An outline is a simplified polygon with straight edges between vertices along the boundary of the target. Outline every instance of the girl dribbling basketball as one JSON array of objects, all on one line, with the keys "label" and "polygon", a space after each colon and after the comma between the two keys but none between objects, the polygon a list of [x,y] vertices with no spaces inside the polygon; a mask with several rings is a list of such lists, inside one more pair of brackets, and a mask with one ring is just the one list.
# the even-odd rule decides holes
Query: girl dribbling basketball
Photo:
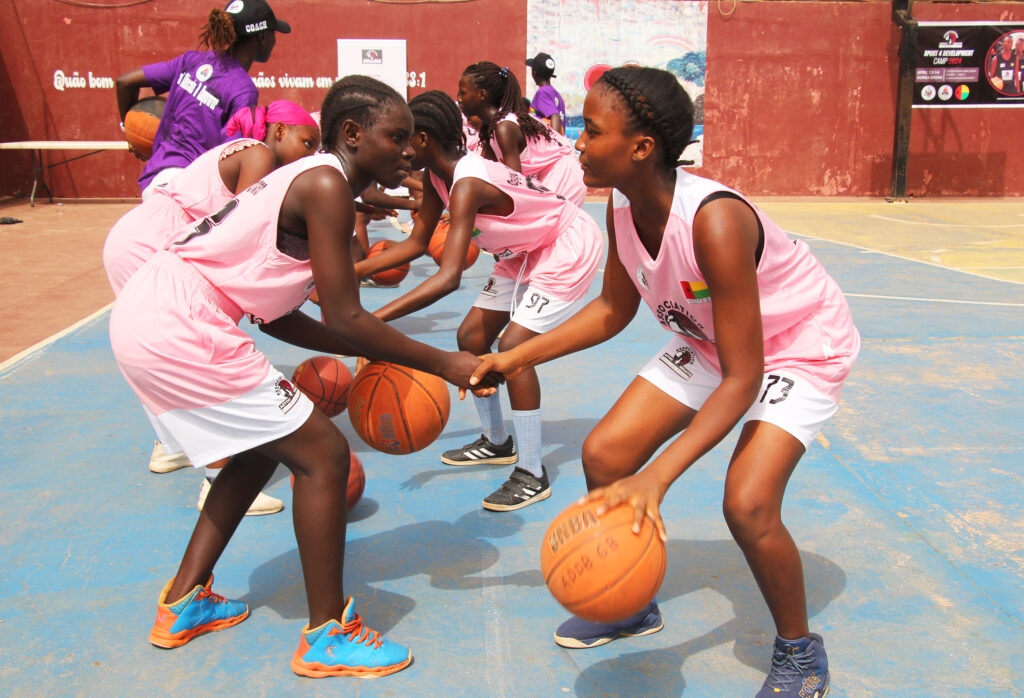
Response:
[{"label": "girl dribbling basketball", "polygon": [[[788,697],[823,696],[829,691],[828,663],[821,636],[809,632],[800,555],[780,516],[786,483],[807,447],[825,421],[835,413],[841,386],[859,351],[861,341],[842,293],[801,240],[790,240],[782,230],[738,193],[716,182],[695,176],[676,166],[693,126],[693,104],[672,73],[651,68],[627,67],[609,70],[589,92],[584,105],[584,131],[577,143],[588,186],[615,188],[608,206],[609,254],[601,296],[555,329],[502,354],[486,357],[478,371],[499,370],[511,381],[523,369],[605,341],[626,327],[643,299],[672,338],[644,368],[584,442],[582,460],[590,497],[606,496],[608,508],[623,504],[633,507],[636,531],[646,512],[666,538],[659,507],[671,484],[743,419],[744,424],[726,476],[723,510],[731,532],[743,551],[775,621],[777,634],[770,673],[757,696]],[[555,642],[569,648],[595,647],[619,637],[653,633],[664,627],[656,601],[635,616],[616,623],[599,624],[572,617],[556,630]]]},{"label": "girl dribbling basketball", "polygon": [[[294,474],[294,523],[311,619],[290,664],[302,676],[382,676],[405,668],[411,660],[410,651],[366,627],[342,592],[349,448],[339,429],[258,352],[238,323],[246,315],[269,335],[318,352],[367,354],[437,374],[462,387],[480,360],[464,352],[445,352],[409,339],[362,309],[350,253],[356,195],[374,180],[395,187],[410,172],[412,116],[397,92],[370,77],[352,76],[336,82],[326,95],[321,114],[324,153],[299,160],[268,174],[212,215],[181,230],[167,250],[159,252],[130,278],[114,305],[110,322],[111,345],[122,372],[140,399],[197,466],[231,456],[212,487],[177,572],[161,592],[150,642],[164,648],[181,646],[200,634],[236,625],[249,615],[245,602],[228,600],[210,591],[213,569],[250,503],[281,462]],[[298,311],[315,285],[319,292],[323,324]]]}]

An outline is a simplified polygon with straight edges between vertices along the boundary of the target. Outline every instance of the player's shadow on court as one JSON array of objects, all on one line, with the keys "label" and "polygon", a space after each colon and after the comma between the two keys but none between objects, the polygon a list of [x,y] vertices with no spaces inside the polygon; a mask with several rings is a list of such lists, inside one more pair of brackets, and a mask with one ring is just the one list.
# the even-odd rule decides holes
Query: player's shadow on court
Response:
[{"label": "player's shadow on court", "polygon": [[[698,653],[720,645],[732,643],[734,655],[741,663],[766,674],[769,668],[775,626],[741,551],[732,539],[714,541],[668,540],[668,565],[664,583],[657,595],[666,626],[665,630],[650,636],[619,640],[622,654],[599,662],[582,670],[575,683],[575,694],[579,696],[604,696],[609,685],[619,685],[629,677],[636,677],[638,693],[648,693],[642,688],[649,687],[657,696],[681,696],[686,688],[685,671],[687,660]],[[714,609],[705,615],[674,616],[665,602],[702,590],[715,592],[731,603],[734,614],[732,618],[680,644],[643,651],[643,645],[659,645],[659,637],[671,628],[690,627],[696,632],[709,625]],[[806,587],[807,606],[813,632],[813,618],[841,593],[846,584],[845,572],[830,560],[817,554],[801,551]],[[753,695],[760,686],[759,678],[747,694]]]},{"label": "player's shadow on court", "polygon": [[[561,467],[567,463],[579,462],[583,441],[597,423],[598,419],[586,418],[576,418],[554,421],[544,421],[543,428],[544,453],[542,460],[551,483],[557,480]],[[450,466],[446,465],[439,468],[422,471],[413,475],[398,486],[404,490],[414,490],[422,488],[436,478],[444,478],[466,473],[486,472],[491,471],[504,472],[509,466],[482,465]],[[477,427],[446,432],[444,437],[454,439],[456,443],[471,442],[480,437],[480,431]],[[546,450],[555,445],[553,450]]]},{"label": "player's shadow on court", "polygon": [[[372,586],[380,582],[427,575],[433,588],[445,590],[476,590],[490,586],[521,586],[540,587],[545,585],[538,569],[529,569],[498,577],[490,577],[482,573],[497,563],[501,550],[486,538],[504,538],[517,534],[523,527],[523,519],[515,514],[497,517],[478,510],[464,515],[454,522],[435,520],[406,525],[361,538],[351,538],[346,542],[344,583],[346,594],[355,597],[357,610],[379,632],[386,633],[417,606],[413,599]],[[267,606],[286,619],[305,619],[308,614],[300,562],[297,548],[259,565],[250,575],[250,590],[243,598],[253,608]]]}]

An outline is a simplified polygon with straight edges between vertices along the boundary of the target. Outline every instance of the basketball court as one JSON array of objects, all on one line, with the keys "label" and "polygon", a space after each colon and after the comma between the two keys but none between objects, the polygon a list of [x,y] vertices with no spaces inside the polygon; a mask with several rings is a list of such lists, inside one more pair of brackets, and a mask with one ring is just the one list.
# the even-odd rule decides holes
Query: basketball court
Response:
[{"label": "basketball court", "polygon": [[[721,517],[720,497],[735,433],[676,482],[661,509],[669,532],[668,571],[659,595],[665,630],[587,650],[565,650],[552,643],[552,631],[567,616],[547,592],[539,571],[539,542],[552,517],[584,492],[579,450],[587,433],[667,336],[643,307],[628,330],[609,343],[539,368],[544,394],[544,460],[553,482],[551,499],[514,513],[484,512],[479,502],[507,476],[506,466],[442,466],[438,453],[473,440],[479,433],[475,409],[454,399],[448,426],[437,443],[413,455],[391,456],[374,452],[355,436],[345,412],[335,419],[366,468],[366,493],[350,513],[344,584],[369,625],[413,649],[411,668],[380,680],[298,678],[287,667],[307,615],[286,472],[281,468],[266,491],[287,503],[283,514],[245,518],[217,568],[215,591],[250,603],[251,617],[234,629],[206,635],[175,651],[159,650],[147,642],[157,595],[171,576],[195,521],[200,474],[187,470],[156,476],[146,469],[153,433],[110,353],[107,331],[110,295],[99,259],[103,236],[127,204],[0,205],[0,214],[25,220],[0,229],[0,250],[8,261],[2,286],[6,317],[0,378],[3,487],[0,491],[0,682],[6,695],[244,695],[339,694],[367,696],[753,696],[769,668],[773,630],[764,602]],[[834,695],[969,696],[1024,694],[1024,450],[1019,430],[1024,328],[1024,211],[1018,199],[895,203],[861,200],[766,199],[758,203],[792,235],[804,237],[847,294],[865,343],[836,416],[808,451],[789,486],[785,518],[802,553],[812,629],[825,637]],[[440,303],[393,324],[420,341],[454,349],[456,328],[490,268],[483,258],[465,275],[462,287]],[[423,257],[399,289],[362,289],[364,305],[376,309],[437,269]],[[311,354],[260,335],[256,343],[286,375]],[[371,238],[402,236],[384,222],[371,228]],[[603,204],[587,205],[603,227]]]}]

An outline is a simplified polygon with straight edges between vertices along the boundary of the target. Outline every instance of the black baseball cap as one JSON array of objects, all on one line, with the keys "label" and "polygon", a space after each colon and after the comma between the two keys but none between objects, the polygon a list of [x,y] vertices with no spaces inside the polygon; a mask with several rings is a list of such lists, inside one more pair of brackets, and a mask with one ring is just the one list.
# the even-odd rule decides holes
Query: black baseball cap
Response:
[{"label": "black baseball cap", "polygon": [[266,0],[232,0],[224,10],[232,17],[236,34],[240,38],[254,35],[264,31],[275,31],[286,34],[291,32],[290,24],[276,18]]},{"label": "black baseball cap", "polygon": [[541,52],[534,57],[525,61],[526,65],[530,66],[542,74],[546,74],[549,77],[556,77],[554,73],[555,69],[555,61],[549,54]]}]

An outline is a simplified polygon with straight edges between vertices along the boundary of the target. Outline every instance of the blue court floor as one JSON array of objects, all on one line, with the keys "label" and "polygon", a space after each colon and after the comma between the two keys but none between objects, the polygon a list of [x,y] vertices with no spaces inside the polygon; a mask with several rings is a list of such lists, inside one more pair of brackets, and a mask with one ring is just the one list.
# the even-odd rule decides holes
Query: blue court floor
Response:
[{"label": "blue court floor", "polygon": [[[190,469],[157,476],[146,469],[153,433],[109,352],[106,313],[0,370],[0,694],[14,696],[75,695],[639,696],[753,696],[767,671],[774,630],[760,594],[721,517],[720,498],[734,434],[684,475],[670,491],[662,510],[669,531],[667,576],[658,596],[666,623],[663,632],[583,651],[556,647],[551,632],[567,615],[549,595],[539,573],[539,542],[551,518],[584,492],[579,450],[587,433],[667,336],[643,307],[633,325],[606,345],[543,366],[545,463],[554,482],[551,499],[515,513],[487,513],[479,504],[506,476],[506,466],[452,468],[439,463],[438,454],[479,436],[473,405],[455,400],[446,430],[434,445],[414,455],[390,456],[374,452],[356,437],[345,412],[335,419],[366,467],[366,495],[350,513],[345,584],[367,624],[413,649],[414,664],[399,674],[376,680],[298,678],[287,667],[307,617],[286,472],[281,468],[267,491],[287,502],[282,514],[245,519],[216,570],[215,591],[248,601],[253,615],[236,628],[206,635],[177,650],[158,650],[146,642],[158,593],[174,571],[195,520],[200,475]],[[1024,286],[873,250],[868,244],[829,241],[827,225],[818,222],[809,244],[848,295],[865,343],[839,412],[805,455],[790,484],[784,516],[803,556],[812,629],[823,634],[832,666],[833,696],[999,696],[1024,694],[1024,455],[1021,434]],[[455,349],[455,330],[490,268],[481,258],[456,294],[394,325],[418,340]],[[434,271],[434,262],[421,258],[398,290],[362,289],[364,305],[377,308]],[[258,345],[285,374],[311,354],[256,333]],[[875,220],[878,239],[890,239],[894,223]],[[401,237],[387,224],[373,227],[371,237]],[[603,206],[587,204],[603,225]]]}]

